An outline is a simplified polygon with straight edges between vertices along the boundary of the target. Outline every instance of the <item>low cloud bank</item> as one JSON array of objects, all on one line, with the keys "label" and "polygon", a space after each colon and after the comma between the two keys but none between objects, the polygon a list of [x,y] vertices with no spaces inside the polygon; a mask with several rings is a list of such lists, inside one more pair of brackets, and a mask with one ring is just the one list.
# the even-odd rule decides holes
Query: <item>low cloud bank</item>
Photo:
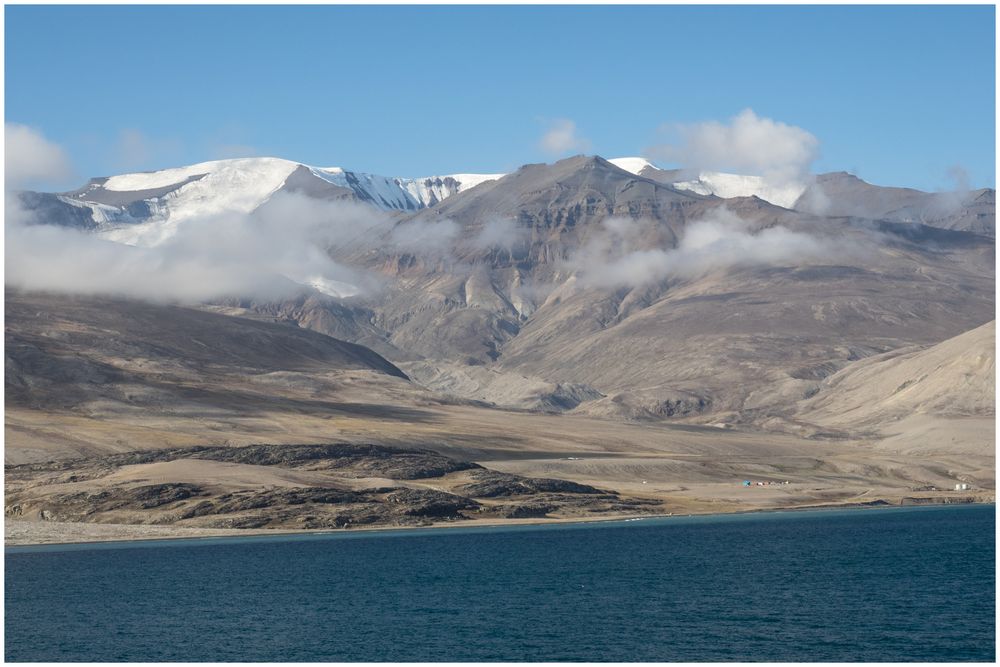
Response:
[{"label": "low cloud bank", "polygon": [[842,258],[854,251],[847,243],[777,226],[753,232],[747,222],[724,208],[701,220],[690,223],[675,247],[665,247],[665,239],[655,239],[659,229],[652,223],[624,218],[610,218],[605,220],[599,233],[590,239],[568,262],[569,268],[575,271],[580,285],[585,287],[612,288],[625,286],[636,287],[671,278],[695,278],[719,269],[773,265],[791,265]]},{"label": "low cloud bank", "polygon": [[512,218],[493,218],[488,220],[475,232],[463,234],[463,226],[448,218],[430,219],[418,217],[398,224],[380,239],[371,238],[372,247],[380,247],[426,260],[448,261],[451,270],[461,270],[458,256],[468,251],[479,252],[494,249],[512,250],[525,245],[530,237],[528,229],[518,226]]},{"label": "low cloud bank", "polygon": [[476,234],[468,241],[468,245],[475,250],[503,249],[508,251],[526,244],[530,238],[529,230],[524,227],[518,226],[515,220],[508,218],[493,218],[488,220]]},{"label": "low cloud bank", "polygon": [[447,257],[454,242],[461,231],[458,224],[449,219],[429,220],[419,218],[398,225],[393,228],[386,239],[386,245],[394,250],[427,259],[442,259]]},{"label": "low cloud bank", "polygon": [[[376,274],[333,259],[330,252],[348,255],[382,250],[408,254],[425,261],[443,262],[455,273],[464,270],[455,253],[462,249],[483,250],[496,247],[508,249],[527,240],[527,231],[508,219],[491,220],[467,240],[460,238],[461,226],[449,219],[418,219],[397,223],[387,214],[364,204],[345,201],[323,201],[300,194],[279,192],[251,214],[232,213],[190,218],[178,223],[169,236],[156,235],[156,245],[130,245],[114,241],[115,229],[100,233],[49,224],[36,212],[23,209],[15,192],[7,195],[6,261],[5,278],[8,287],[80,294],[119,295],[156,301],[193,303],[232,297],[250,297],[267,300],[291,297],[310,287],[337,298],[377,293],[385,281]],[[131,233],[129,239],[143,238],[142,234]],[[161,221],[144,224],[161,227]]]},{"label": "low cloud bank", "polygon": [[371,275],[340,264],[330,257],[328,249],[376,227],[385,221],[368,207],[344,202],[324,202],[281,193],[250,215],[229,214],[185,221],[170,238],[153,247],[138,247],[107,241],[90,232],[43,224],[33,214],[18,207],[16,196],[8,196],[5,262],[5,281],[10,287],[71,293],[121,295],[157,301],[196,302],[228,297],[282,298],[302,292],[304,284],[335,296],[348,296],[378,288],[378,280]]},{"label": "low cloud bank", "polygon": [[[454,274],[464,269],[456,254],[469,249],[511,248],[528,242],[527,231],[508,219],[488,221],[475,235],[462,239],[460,226],[452,220],[412,220],[393,226],[391,218],[363,204],[321,201],[295,194],[279,193],[254,213],[185,220],[171,237],[152,247],[137,247],[105,240],[91,232],[36,223],[31,212],[16,209],[16,197],[8,197],[5,280],[10,287],[71,293],[120,295],[162,302],[198,302],[230,297],[252,297],[268,301],[302,294],[305,285],[339,298],[379,292],[384,282],[377,275],[332,259],[331,250],[346,249],[348,254],[383,249],[407,253],[425,260],[446,262]],[[730,211],[720,207],[706,218],[689,223],[676,245],[667,228],[648,221],[611,217],[565,262],[582,286],[600,288],[647,285],[669,278],[695,278],[720,269],[772,265],[797,265],[818,261],[837,261],[854,252],[847,242],[778,226],[757,231]],[[539,295],[524,293],[524,301],[536,301]]]}]

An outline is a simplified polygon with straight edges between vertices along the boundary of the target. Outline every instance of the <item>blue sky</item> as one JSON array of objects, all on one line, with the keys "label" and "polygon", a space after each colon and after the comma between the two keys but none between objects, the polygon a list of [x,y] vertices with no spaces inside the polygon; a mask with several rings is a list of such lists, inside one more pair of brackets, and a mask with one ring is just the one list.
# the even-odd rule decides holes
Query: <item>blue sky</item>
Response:
[{"label": "blue sky", "polygon": [[874,183],[934,189],[949,187],[948,170],[957,165],[966,171],[973,187],[995,184],[995,20],[992,6],[952,7],[722,7],[574,7],[502,6],[496,7],[6,6],[6,120],[32,126],[69,151],[80,183],[87,176],[177,165],[235,155],[274,155],[313,164],[404,176],[459,172],[497,172],[555,158],[538,145],[543,134],[559,119],[571,119],[589,151],[609,157],[640,154],[664,140],[663,126],[728,120],[747,107],[763,117],[805,129],[820,141],[814,171],[849,170]]}]

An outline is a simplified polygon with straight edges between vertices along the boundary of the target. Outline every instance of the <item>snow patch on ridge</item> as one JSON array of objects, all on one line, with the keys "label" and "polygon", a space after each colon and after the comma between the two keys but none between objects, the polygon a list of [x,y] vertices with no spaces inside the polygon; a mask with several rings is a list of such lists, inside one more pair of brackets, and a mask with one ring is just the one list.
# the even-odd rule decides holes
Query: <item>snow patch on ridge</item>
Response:
[{"label": "snow patch on ridge", "polygon": [[123,192],[157,189],[181,183],[192,177],[204,175],[201,179],[187,184],[178,189],[194,195],[211,190],[217,197],[240,203],[251,200],[265,198],[282,184],[299,165],[295,162],[276,158],[245,158],[239,159],[213,161],[159,171],[129,174],[110,177],[103,185],[104,190]]},{"label": "snow patch on ridge", "polygon": [[435,176],[412,179],[399,179],[402,186],[424,206],[430,206],[450,196],[484,183],[502,178],[506,174],[451,174],[453,175]]},{"label": "snow patch on ridge", "polygon": [[[779,184],[760,176],[735,174],[709,171],[700,171],[693,179],[669,183],[672,187],[704,195],[713,195],[724,198],[756,196],[771,203],[790,209],[806,189],[806,184],[797,180]],[[662,170],[646,159],[639,157],[622,157],[608,160],[614,165],[633,174],[640,175],[646,169]]]},{"label": "snow patch on ridge", "polygon": [[407,210],[413,210],[433,205],[452,195],[488,181],[501,178],[506,174],[456,174],[415,178],[388,177],[358,172],[352,172],[339,168],[310,168],[313,174],[335,185],[355,190],[363,198],[370,197],[375,204],[383,208]]},{"label": "snow patch on ridge", "polygon": [[[65,201],[69,204],[89,207],[104,239],[130,245],[154,246],[170,238],[184,221],[229,213],[250,213],[281,189],[296,169],[306,167],[315,176],[336,186],[352,190],[361,200],[387,210],[416,210],[435,204],[452,195],[487,181],[499,178],[504,174],[459,174],[418,178],[397,178],[351,171],[338,167],[318,168],[279,158],[244,158],[204,162],[188,166],[158,171],[118,175],[90,188],[119,193],[135,193],[148,207],[149,215],[137,220],[123,207],[110,206],[86,200],[86,193]],[[173,187],[177,188],[161,196],[144,196],[143,193]]]},{"label": "snow patch on ridge", "polygon": [[310,167],[311,172],[316,176],[332,184],[353,190],[363,199],[368,199],[378,207],[387,209],[410,210],[421,208],[422,204],[400,185],[400,179],[358,172],[351,172],[340,168],[322,169]]},{"label": "snow patch on ridge", "polygon": [[145,200],[150,204],[151,214],[146,220],[136,224],[122,224],[100,233],[106,239],[130,245],[153,246],[174,235],[178,225],[189,219],[212,216],[227,213],[249,213],[255,209],[283,185],[288,176],[298,167],[298,163],[276,158],[247,158],[214,161],[160,171],[120,175],[109,178],[103,185],[104,190],[116,192],[139,192],[161,188],[184,182],[195,175],[202,177],[185,184],[163,196]]},{"label": "snow patch on ridge", "polygon": [[308,286],[324,294],[338,298],[345,298],[354,296],[360,293],[360,288],[354,285],[340,281],[332,280],[320,275],[314,275],[303,278],[297,278],[287,277],[297,283]]},{"label": "snow patch on ridge", "polygon": [[773,204],[790,209],[806,189],[806,184],[799,182],[775,184],[760,176],[731,174],[727,173],[703,171],[699,173],[696,179],[673,183],[672,187],[704,195],[713,195],[724,198],[756,196]]},{"label": "snow patch on ridge", "polygon": [[646,168],[658,169],[652,163],[645,159],[640,157],[623,157],[607,160],[612,164],[628,172],[638,175]]},{"label": "snow patch on ridge", "polygon": [[57,196],[58,200],[75,207],[89,209],[94,222],[100,227],[105,226],[126,220],[131,220],[131,216],[117,207],[98,203],[81,201],[73,197],[61,196]]}]

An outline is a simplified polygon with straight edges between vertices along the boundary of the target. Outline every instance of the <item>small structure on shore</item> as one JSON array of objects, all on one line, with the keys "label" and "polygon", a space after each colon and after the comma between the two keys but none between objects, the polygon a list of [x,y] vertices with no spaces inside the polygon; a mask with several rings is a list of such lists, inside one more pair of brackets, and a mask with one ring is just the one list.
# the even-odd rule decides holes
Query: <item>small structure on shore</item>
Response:
[{"label": "small structure on shore", "polygon": [[967,483],[956,483],[955,486],[955,490],[957,491],[968,490],[969,488],[969,484]]}]

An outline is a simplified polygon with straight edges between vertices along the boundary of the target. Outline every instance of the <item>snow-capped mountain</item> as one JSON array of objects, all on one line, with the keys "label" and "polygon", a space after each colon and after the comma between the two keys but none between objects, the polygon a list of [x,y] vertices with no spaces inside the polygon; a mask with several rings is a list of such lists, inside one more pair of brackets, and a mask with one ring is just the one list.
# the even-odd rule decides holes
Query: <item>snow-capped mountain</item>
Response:
[{"label": "snow-capped mountain", "polygon": [[[109,240],[136,246],[155,246],[170,238],[185,221],[230,213],[245,214],[257,209],[277,192],[301,193],[313,198],[332,200],[344,199],[362,202],[387,211],[413,212],[436,206],[456,194],[488,182],[503,179],[507,174],[457,174],[412,178],[384,176],[334,167],[317,167],[279,158],[247,158],[205,162],[183,167],[93,179],[78,191],[63,193],[21,193],[24,207],[41,212],[49,222],[88,229]],[[677,190],[726,198],[754,196],[785,208],[794,208],[806,189],[806,182],[777,184],[760,176],[704,171],[662,169],[643,157],[620,157],[608,161],[620,169],[669,186]],[[923,198],[940,199],[944,196],[907,190],[906,203],[917,196],[918,204],[894,204],[899,197],[891,198],[878,217],[905,220],[928,220],[935,226],[972,228],[992,236],[991,218],[979,209],[992,206],[991,194],[976,192],[986,203],[966,205],[966,215],[959,221],[936,222],[940,205],[921,204]],[[843,181],[826,174],[810,187],[833,188],[824,199],[843,200],[832,183]],[[873,187],[857,181],[877,194],[865,194],[865,201],[884,199],[899,189]],[[931,213],[921,214],[922,206]]]},{"label": "snow-capped mountain", "polygon": [[[338,167],[316,167],[289,160],[265,157],[221,160],[150,172],[132,173],[94,179],[77,191],[47,196],[53,205],[73,207],[75,220],[82,220],[106,239],[132,245],[153,246],[174,235],[178,226],[187,220],[229,213],[250,213],[279,191],[300,192],[320,199],[353,199],[387,210],[414,211],[435,205],[453,195],[485,182],[502,178],[505,174],[457,174],[411,178],[394,177],[353,171]],[[755,195],[769,202],[789,208],[803,191],[798,185],[775,187],[761,177],[701,171],[696,178],[676,170],[663,170],[644,158],[624,157],[609,160],[622,170],[700,194],[713,194],[724,198]]]},{"label": "snow-capped mountain", "polygon": [[[432,206],[455,194],[485,182],[502,178],[504,174],[457,174],[411,178],[393,177],[354,171],[338,167],[316,167],[289,160],[267,157],[220,160],[150,172],[133,173],[94,179],[78,191],[54,195],[59,202],[76,208],[104,238],[134,245],[154,245],[173,235],[178,225],[189,219],[229,213],[247,213],[254,210],[278,191],[303,192],[311,196],[326,199],[348,198],[368,203],[385,210],[413,211]],[[624,157],[609,160],[621,169],[700,194],[714,194],[723,198],[755,195],[772,203],[790,207],[803,191],[799,186],[774,187],[761,177],[701,171],[696,178],[676,170],[663,170],[644,158]]]},{"label": "snow-capped mountain", "polygon": [[350,189],[360,198],[384,209],[413,210],[431,206],[452,195],[484,182],[501,178],[505,174],[457,174],[416,178],[389,177],[349,171],[339,168],[309,168],[311,174],[336,186]]},{"label": "snow-capped mountain", "polygon": [[94,179],[80,190],[55,196],[61,203],[88,210],[93,227],[107,239],[134,245],[154,245],[173,235],[178,225],[189,219],[229,213],[250,213],[278,191],[302,191],[311,196],[328,199],[346,198],[359,200],[387,210],[415,210],[432,205],[452,195],[487,181],[499,178],[504,174],[458,174],[417,178],[390,177],[351,171],[338,167],[322,168],[277,158],[247,158],[205,162],[183,167]]},{"label": "snow-capped mountain", "polygon": [[714,195],[724,198],[755,196],[776,205],[791,209],[807,187],[807,183],[795,181],[778,184],[770,182],[765,178],[760,176],[732,174],[720,172],[700,171],[696,178],[672,183],[673,187],[705,195]]},{"label": "snow-capped mountain", "polygon": [[644,158],[638,157],[623,157],[610,159],[608,161],[618,167],[628,172],[638,175],[644,175],[643,172],[649,169],[659,171],[663,171]]},{"label": "snow-capped mountain", "polygon": [[807,188],[807,183],[795,181],[778,184],[760,176],[735,174],[710,171],[699,171],[663,170],[641,157],[627,157],[608,160],[613,164],[626,171],[668,184],[675,188],[703,195],[713,195],[724,198],[756,196],[770,203],[787,208],[791,208]]}]

